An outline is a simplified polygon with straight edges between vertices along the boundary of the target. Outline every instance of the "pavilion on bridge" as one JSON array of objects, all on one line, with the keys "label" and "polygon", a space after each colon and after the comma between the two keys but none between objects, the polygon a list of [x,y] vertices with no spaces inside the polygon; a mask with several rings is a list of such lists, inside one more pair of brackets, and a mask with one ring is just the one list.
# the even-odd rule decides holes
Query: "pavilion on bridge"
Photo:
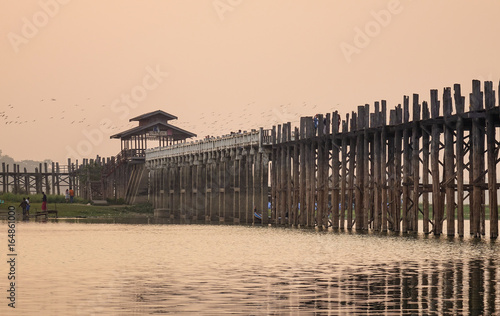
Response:
[{"label": "pavilion on bridge", "polygon": [[184,142],[189,138],[196,137],[197,135],[167,123],[171,120],[177,119],[177,117],[161,110],[146,113],[130,119],[130,122],[135,121],[139,121],[139,126],[132,128],[110,136],[110,138],[121,139],[121,153],[124,157],[144,159],[145,155],[145,150],[149,148],[162,147]]}]

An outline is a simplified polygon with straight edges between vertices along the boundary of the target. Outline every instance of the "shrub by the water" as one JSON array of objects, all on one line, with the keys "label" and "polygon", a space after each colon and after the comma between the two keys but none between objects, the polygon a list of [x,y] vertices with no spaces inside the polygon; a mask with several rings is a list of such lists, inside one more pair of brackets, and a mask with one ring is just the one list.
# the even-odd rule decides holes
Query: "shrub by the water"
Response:
[{"label": "shrub by the water", "polygon": [[[16,202],[21,203],[23,198],[29,197],[31,203],[42,203],[43,194],[32,194],[28,195],[24,194],[2,193],[0,196],[0,200],[16,203]],[[47,203],[66,203],[65,195],[47,195]],[[80,197],[74,197],[74,203],[88,203],[88,201]]]},{"label": "shrub by the water", "polygon": [[107,201],[109,205],[122,205],[126,204],[125,200],[122,198],[115,199],[113,198],[107,198],[106,201]]},{"label": "shrub by the water", "polygon": [[127,211],[131,212],[147,214],[145,213],[154,213],[154,209],[152,204],[150,203],[139,203],[141,204],[132,205],[128,207],[127,206]]}]

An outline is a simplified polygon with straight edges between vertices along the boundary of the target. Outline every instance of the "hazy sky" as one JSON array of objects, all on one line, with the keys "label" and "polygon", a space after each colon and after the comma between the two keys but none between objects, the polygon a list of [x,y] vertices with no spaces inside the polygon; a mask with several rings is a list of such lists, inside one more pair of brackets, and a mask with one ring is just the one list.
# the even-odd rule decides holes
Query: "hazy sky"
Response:
[{"label": "hazy sky", "polygon": [[494,80],[496,89],[500,75],[500,0],[475,1],[454,0],[442,1],[401,1],[251,0],[46,0],[34,1],[1,0],[0,80],[0,150],[16,159],[53,160],[63,162],[68,158],[116,155],[120,149],[120,140],[111,140],[108,136],[136,125],[128,122],[130,118],[159,108],[180,118],[172,123],[202,136],[224,134],[238,129],[267,128],[286,121],[297,122],[300,117],[339,110],[343,117],[359,105],[385,99],[390,109],[402,101],[404,94],[421,93],[421,100],[428,100],[430,90],[461,83],[465,94],[471,90],[471,79]]}]

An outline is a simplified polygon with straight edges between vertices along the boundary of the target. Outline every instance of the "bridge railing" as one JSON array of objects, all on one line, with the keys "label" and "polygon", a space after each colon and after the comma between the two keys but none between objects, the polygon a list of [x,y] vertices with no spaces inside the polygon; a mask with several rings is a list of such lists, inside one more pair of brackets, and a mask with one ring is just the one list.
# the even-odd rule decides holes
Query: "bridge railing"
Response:
[{"label": "bridge railing", "polygon": [[228,135],[208,138],[208,139],[192,141],[188,143],[185,143],[168,146],[149,149],[146,150],[146,160],[155,159],[155,158],[176,156],[185,154],[189,154],[205,152],[216,150],[248,146],[259,146],[271,144],[271,130],[260,129],[262,130],[253,130],[249,132],[235,133]]}]

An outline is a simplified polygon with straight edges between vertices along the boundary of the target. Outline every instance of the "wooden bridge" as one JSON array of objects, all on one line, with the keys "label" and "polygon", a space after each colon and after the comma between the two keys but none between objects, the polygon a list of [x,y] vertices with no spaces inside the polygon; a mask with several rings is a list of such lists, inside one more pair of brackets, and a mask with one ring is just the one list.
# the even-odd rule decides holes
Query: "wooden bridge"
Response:
[{"label": "wooden bridge", "polygon": [[[497,171],[499,142],[497,129],[500,125],[499,107],[496,100],[492,82],[485,82],[482,89],[480,81],[474,80],[467,108],[460,85],[444,88],[441,95],[437,90],[430,90],[430,101],[420,101],[419,95],[413,94],[410,107],[410,97],[404,96],[403,103],[387,111],[386,101],[375,102],[373,108],[366,104],[341,119],[338,112],[300,118],[300,126],[292,128],[290,123],[274,126],[268,130],[262,129],[173,146],[146,150],[146,166],[149,170],[149,194],[157,216],[176,220],[235,223],[257,223],[290,226],[383,231],[432,233],[464,236],[466,214],[469,209],[470,233],[476,237],[486,234],[486,224],[489,220],[490,238],[498,237]],[[254,216],[255,211],[262,214],[261,221]]]}]

